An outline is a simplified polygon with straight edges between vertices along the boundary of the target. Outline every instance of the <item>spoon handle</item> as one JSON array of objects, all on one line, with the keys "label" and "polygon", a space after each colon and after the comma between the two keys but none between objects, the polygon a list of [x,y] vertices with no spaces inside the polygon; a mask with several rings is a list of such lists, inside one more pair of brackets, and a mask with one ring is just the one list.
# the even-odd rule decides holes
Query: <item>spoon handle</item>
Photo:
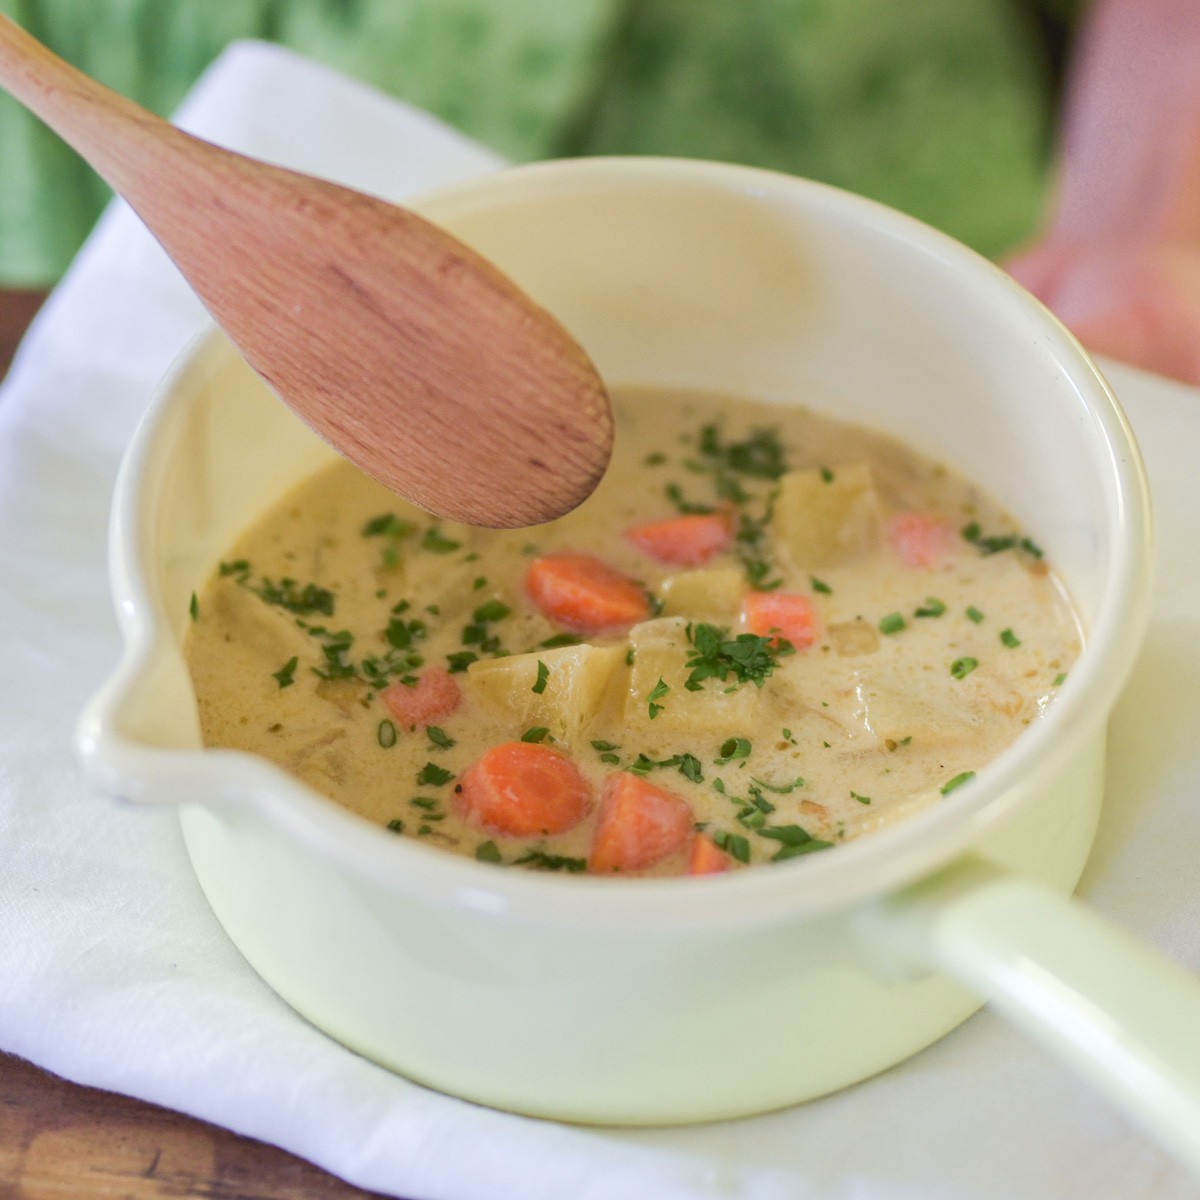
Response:
[{"label": "spoon handle", "polygon": [[182,147],[193,140],[159,117],[80,72],[52,52],[5,15],[0,15],[0,85],[66,141],[116,190],[132,202],[144,191],[147,161],[143,149],[151,141],[162,150]]}]

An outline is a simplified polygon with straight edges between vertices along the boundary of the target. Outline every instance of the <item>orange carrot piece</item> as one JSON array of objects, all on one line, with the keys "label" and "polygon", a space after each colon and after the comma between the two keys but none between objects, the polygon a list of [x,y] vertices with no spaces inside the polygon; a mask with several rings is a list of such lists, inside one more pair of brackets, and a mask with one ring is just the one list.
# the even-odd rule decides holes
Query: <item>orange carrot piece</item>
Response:
[{"label": "orange carrot piece", "polygon": [[429,724],[449,716],[457,710],[461,701],[461,692],[457,683],[446,670],[431,667],[422,672],[413,686],[396,681],[380,692],[380,700],[397,723],[406,728]]},{"label": "orange carrot piece", "polygon": [[602,797],[588,861],[588,870],[593,873],[608,873],[643,870],[656,864],[682,848],[691,834],[694,817],[692,809],[681,797],[652,785],[637,775],[627,772],[616,772],[607,779]]},{"label": "orange carrot piece", "polygon": [[732,866],[732,858],[723,851],[706,835],[698,834],[693,841],[688,870],[689,875],[701,875],[719,873],[730,870]]},{"label": "orange carrot piece", "polygon": [[742,606],[742,617],[748,631],[758,636],[776,635],[789,642],[798,650],[808,647],[816,640],[816,613],[811,599],[804,594],[788,592],[752,592],[745,593]]},{"label": "orange carrot piece", "polygon": [[510,742],[492,747],[463,774],[454,794],[454,807],[470,823],[495,833],[526,837],[564,832],[579,822],[592,808],[592,788],[572,761],[557,750],[540,743]]},{"label": "orange carrot piece", "polygon": [[925,568],[934,566],[949,552],[952,540],[949,528],[943,523],[927,515],[916,512],[904,512],[889,520],[887,528],[888,540],[902,561],[910,567]]},{"label": "orange carrot piece", "polygon": [[714,556],[729,547],[733,539],[732,521],[729,512],[715,512],[708,514],[690,514],[634,526],[625,530],[625,538],[637,548],[661,563],[687,567],[699,567],[705,565]]},{"label": "orange carrot piece", "polygon": [[532,601],[542,613],[568,630],[585,635],[626,629],[649,616],[649,603],[643,588],[596,557],[574,554],[555,554],[537,558],[530,565],[526,578],[526,589]]}]

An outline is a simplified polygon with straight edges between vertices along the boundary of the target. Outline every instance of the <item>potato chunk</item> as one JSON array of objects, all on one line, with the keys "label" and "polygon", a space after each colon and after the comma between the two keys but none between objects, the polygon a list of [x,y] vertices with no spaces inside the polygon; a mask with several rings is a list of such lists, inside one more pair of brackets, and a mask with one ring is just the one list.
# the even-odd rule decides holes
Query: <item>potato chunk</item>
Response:
[{"label": "potato chunk", "polygon": [[[583,644],[473,662],[467,670],[468,692],[490,711],[511,718],[518,727],[545,726],[557,740],[569,745],[576,741],[605,705],[617,668],[623,668],[626,650],[623,645],[600,647]],[[538,692],[539,662],[545,665],[545,687]]]},{"label": "potato chunk", "polygon": [[684,571],[667,577],[660,586],[663,615],[718,622],[728,624],[735,619],[746,586],[743,571],[736,567]]},{"label": "potato chunk", "polygon": [[699,690],[688,690],[684,684],[690,673],[685,664],[693,651],[686,635],[688,622],[680,617],[665,617],[642,623],[630,630],[629,639],[633,657],[623,715],[628,726],[644,734],[691,732],[720,739],[753,732],[761,690],[752,683],[739,686],[712,679],[705,681]]},{"label": "potato chunk", "polygon": [[839,563],[860,554],[874,544],[878,537],[880,515],[878,500],[867,464],[852,464],[836,468],[831,477],[817,470],[790,472],[783,477],[772,515],[772,530],[777,546],[781,546],[798,569],[811,570]]}]

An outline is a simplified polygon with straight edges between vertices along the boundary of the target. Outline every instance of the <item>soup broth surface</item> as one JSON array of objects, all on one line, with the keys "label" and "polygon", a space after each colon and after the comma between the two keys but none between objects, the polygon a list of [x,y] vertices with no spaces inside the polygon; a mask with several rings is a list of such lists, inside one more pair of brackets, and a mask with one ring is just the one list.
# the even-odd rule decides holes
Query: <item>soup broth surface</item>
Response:
[{"label": "soup broth surface", "polygon": [[[655,875],[733,869],[825,851],[950,796],[1043,712],[1080,649],[1078,622],[1039,549],[973,484],[895,441],[805,410],[715,395],[628,388],[614,394],[618,434],[612,466],[594,495],[576,511],[549,524],[517,531],[480,530],[432,519],[340,461],[299,486],[249,528],[193,603],[187,650],[205,744],[260,754],[366,820],[453,852],[524,869]],[[513,829],[511,787],[525,786],[511,769],[473,770],[494,748],[514,744],[566,759],[581,790],[565,829]],[[559,566],[598,561],[617,580],[625,616],[598,629],[598,600],[561,585]]]}]

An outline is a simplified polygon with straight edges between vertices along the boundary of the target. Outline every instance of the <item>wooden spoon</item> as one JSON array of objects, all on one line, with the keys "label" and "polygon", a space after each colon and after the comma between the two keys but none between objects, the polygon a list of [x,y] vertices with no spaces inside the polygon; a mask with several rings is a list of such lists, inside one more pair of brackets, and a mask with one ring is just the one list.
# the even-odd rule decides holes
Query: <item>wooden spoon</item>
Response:
[{"label": "wooden spoon", "polygon": [[560,325],[481,256],[412,212],[330,183],[255,161],[194,138],[68,66],[6,17],[0,17],[0,84],[73,146],[136,211],[253,368],[300,417],[361,469],[420,507],[436,514],[482,526],[513,527],[543,522],[572,509],[594,490],[612,454],[612,416],[605,388],[585,353]]}]

